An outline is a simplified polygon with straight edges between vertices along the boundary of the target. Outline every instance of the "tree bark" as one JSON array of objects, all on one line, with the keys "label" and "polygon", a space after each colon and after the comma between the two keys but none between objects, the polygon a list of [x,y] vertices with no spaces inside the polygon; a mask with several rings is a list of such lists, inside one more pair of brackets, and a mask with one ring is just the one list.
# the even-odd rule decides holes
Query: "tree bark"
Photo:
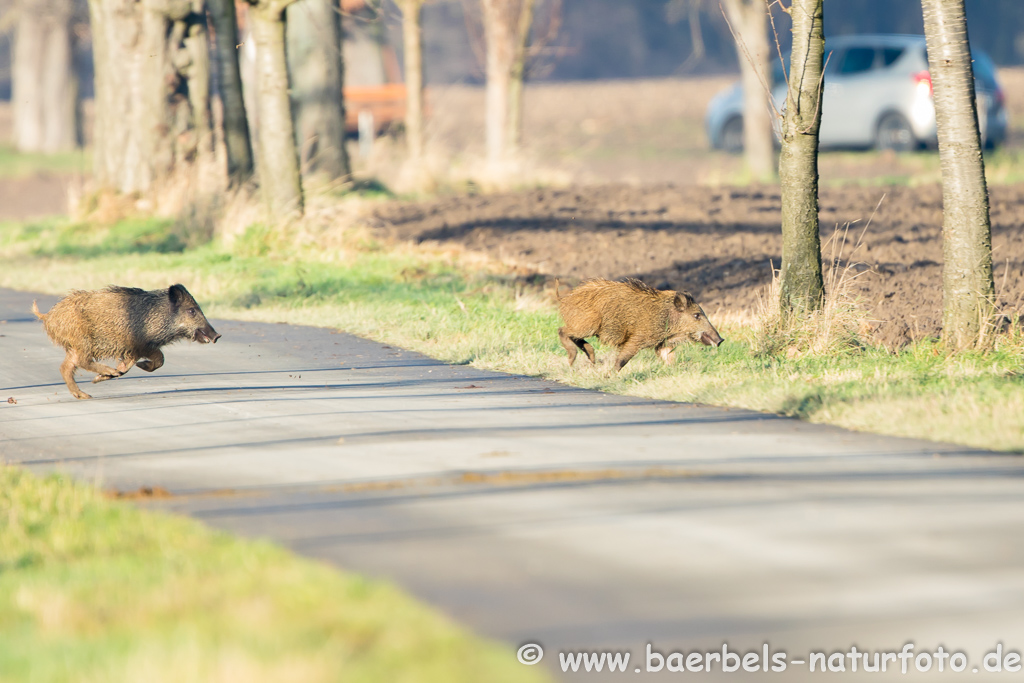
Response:
[{"label": "tree bark", "polygon": [[93,151],[95,174],[99,184],[122,193],[148,194],[154,192],[161,182],[177,171],[188,169],[197,156],[211,152],[212,126],[209,111],[209,62],[203,6],[199,0],[194,7],[190,0],[89,0],[95,71],[95,113]]},{"label": "tree bark", "polygon": [[976,107],[973,70],[967,30],[964,0],[922,0],[930,73],[933,86],[943,190],[943,337],[946,344],[956,349],[976,345],[985,333],[994,308],[994,290],[989,206]]},{"label": "tree bark", "polygon": [[520,5],[515,38],[515,44],[511,67],[512,71],[509,86],[508,148],[511,153],[516,154],[522,145],[524,104],[523,99],[528,45],[535,9],[535,0],[520,0]]},{"label": "tree bark", "polygon": [[272,215],[279,217],[303,213],[302,188],[291,108],[285,50],[285,31],[284,10],[288,3],[265,2],[252,7],[249,13],[253,36],[257,45],[256,72],[259,86],[257,96],[259,155],[259,181],[264,199]]},{"label": "tree bark", "polygon": [[209,14],[214,28],[224,132],[229,180],[234,184],[242,183],[252,177],[254,170],[251,142],[243,94],[238,52],[240,45],[234,0],[207,0]]},{"label": "tree bark", "polygon": [[302,173],[320,173],[333,180],[350,176],[350,168],[345,146],[345,118],[343,88],[342,40],[339,0],[299,0],[288,6],[286,13],[287,59],[293,117]]},{"label": "tree bark", "polygon": [[423,0],[402,0],[403,28],[404,73],[407,96],[407,102],[405,120],[405,131],[410,159],[417,161],[422,160],[424,149],[424,78],[422,32],[422,8]]},{"label": "tree bark", "polygon": [[70,25],[73,14],[73,3],[69,0],[28,0],[20,3],[17,9],[17,20],[12,58],[12,98],[15,147],[20,151],[50,153],[72,149],[78,145],[78,85],[72,62],[72,41]]},{"label": "tree bark", "polygon": [[481,0],[486,47],[486,127],[487,159],[492,171],[500,173],[520,143],[522,126],[522,96],[526,49],[533,17],[534,0]]},{"label": "tree bark", "polygon": [[128,1],[89,0],[94,60],[94,100],[95,106],[93,144],[94,171],[98,184],[123,193],[141,192],[149,188],[152,176],[144,138],[149,124],[142,119],[141,94],[144,79],[141,7]]},{"label": "tree bark", "polygon": [[516,0],[482,0],[483,15],[486,49],[485,135],[488,165],[496,172],[503,166],[507,158],[509,99],[513,45],[512,26],[507,5]]},{"label": "tree bark", "polygon": [[783,244],[780,301],[783,314],[799,313],[820,308],[823,297],[823,286],[818,211],[818,135],[821,118],[821,94],[824,47],[823,24],[823,0],[793,0],[790,9],[793,39],[786,109],[779,169],[781,191]]},{"label": "tree bark", "polygon": [[763,0],[724,0],[724,6],[736,37],[744,98],[743,121],[745,163],[750,174],[757,180],[768,180],[775,176],[771,116],[768,100],[771,95],[765,91],[766,85],[770,87],[767,70],[770,58],[770,47],[768,35],[767,3]]},{"label": "tree bark", "polygon": [[195,133],[195,148],[199,159],[212,159],[214,151],[213,121],[210,102],[211,80],[209,41],[204,0],[193,0],[193,12],[185,21],[185,34],[179,68],[186,76],[188,83],[188,96],[191,118],[191,126]]}]

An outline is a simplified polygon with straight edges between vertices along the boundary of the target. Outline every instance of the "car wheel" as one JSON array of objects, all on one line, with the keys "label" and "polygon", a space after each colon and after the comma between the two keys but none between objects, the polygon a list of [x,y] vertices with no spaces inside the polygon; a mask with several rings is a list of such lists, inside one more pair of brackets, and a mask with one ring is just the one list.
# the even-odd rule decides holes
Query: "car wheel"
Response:
[{"label": "car wheel", "polygon": [[742,152],[744,147],[743,126],[743,121],[741,117],[736,116],[728,120],[722,128],[720,140],[722,149],[727,152],[734,154],[738,154]]},{"label": "car wheel", "polygon": [[879,150],[893,150],[897,152],[911,151],[918,146],[912,129],[906,118],[896,112],[885,115],[879,122],[876,131],[875,148]]}]

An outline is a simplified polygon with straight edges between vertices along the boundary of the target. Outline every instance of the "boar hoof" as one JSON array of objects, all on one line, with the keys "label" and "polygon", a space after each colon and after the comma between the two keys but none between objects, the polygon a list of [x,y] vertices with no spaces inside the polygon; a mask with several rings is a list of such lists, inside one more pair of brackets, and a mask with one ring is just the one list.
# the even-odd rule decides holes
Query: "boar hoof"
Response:
[{"label": "boar hoof", "polygon": [[84,392],[79,390],[78,392],[72,393],[76,399],[91,399],[92,396]]}]

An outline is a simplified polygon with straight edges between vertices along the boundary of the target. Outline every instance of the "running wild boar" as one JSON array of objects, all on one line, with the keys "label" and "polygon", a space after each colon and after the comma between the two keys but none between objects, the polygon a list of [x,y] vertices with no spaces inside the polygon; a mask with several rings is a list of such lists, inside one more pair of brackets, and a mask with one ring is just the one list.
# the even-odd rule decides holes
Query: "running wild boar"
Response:
[{"label": "running wild boar", "polygon": [[[91,381],[95,383],[121,376],[134,365],[148,372],[153,372],[164,364],[163,346],[182,339],[213,344],[221,337],[208,322],[198,304],[182,284],[176,284],[166,289],[147,291],[136,288],[113,286],[94,291],[74,290],[43,315],[33,301],[33,312],[43,323],[44,329],[53,342],[66,350],[66,357],[60,367],[60,371],[72,395],[80,399],[92,398],[77,386],[74,375],[77,368],[98,374]],[[117,367],[113,368],[97,362],[104,359],[118,359]]]},{"label": "running wild boar", "polygon": [[656,290],[638,280],[632,278],[619,282],[602,279],[585,281],[560,300],[560,312],[565,324],[558,332],[560,341],[568,353],[570,366],[574,363],[579,348],[585,351],[591,363],[595,361],[594,349],[585,339],[596,336],[601,342],[619,350],[615,366],[618,372],[639,350],[653,347],[665,363],[672,363],[675,346],[687,340],[717,347],[723,340],[689,293]]}]

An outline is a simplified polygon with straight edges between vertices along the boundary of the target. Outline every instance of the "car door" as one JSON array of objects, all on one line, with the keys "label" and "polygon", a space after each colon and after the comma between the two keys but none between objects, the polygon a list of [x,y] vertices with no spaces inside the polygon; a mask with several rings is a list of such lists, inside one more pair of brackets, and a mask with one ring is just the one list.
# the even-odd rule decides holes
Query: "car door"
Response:
[{"label": "car door", "polygon": [[866,111],[873,108],[872,75],[878,56],[878,50],[873,46],[852,45],[831,52],[824,82],[824,98],[819,138],[821,146],[855,146],[872,144],[874,132],[874,121]]}]

